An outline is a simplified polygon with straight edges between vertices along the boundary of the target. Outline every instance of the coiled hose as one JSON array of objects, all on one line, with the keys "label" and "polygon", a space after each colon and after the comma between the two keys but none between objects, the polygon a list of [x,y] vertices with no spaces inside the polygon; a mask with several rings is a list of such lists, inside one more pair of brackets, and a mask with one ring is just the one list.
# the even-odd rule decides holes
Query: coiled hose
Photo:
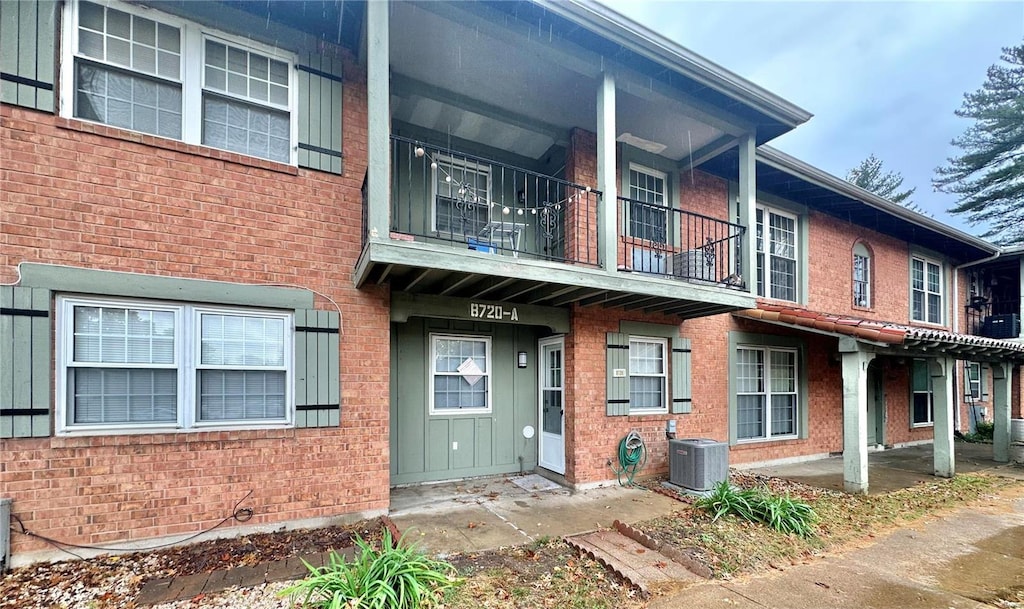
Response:
[{"label": "coiled hose", "polygon": [[[634,482],[634,477],[645,465],[647,458],[646,447],[642,438],[636,430],[632,430],[620,441],[618,449],[618,466],[612,468],[616,475],[620,486],[632,486]],[[625,484],[623,480],[623,474],[626,478]]]}]

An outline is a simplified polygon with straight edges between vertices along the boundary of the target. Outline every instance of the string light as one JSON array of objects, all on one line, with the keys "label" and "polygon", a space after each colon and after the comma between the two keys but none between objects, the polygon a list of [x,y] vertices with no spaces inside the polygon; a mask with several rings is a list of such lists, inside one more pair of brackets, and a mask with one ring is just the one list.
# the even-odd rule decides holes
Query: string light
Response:
[{"label": "string light", "polygon": [[[487,197],[476,192],[476,187],[471,184],[455,181],[450,173],[429,153],[421,146],[417,146],[414,150],[414,155],[418,158],[428,157],[431,161],[430,166],[431,170],[439,170],[443,172],[445,183],[449,184],[453,183],[458,186],[458,195],[471,202],[479,204],[485,204],[492,208],[498,204],[494,201],[487,201]],[[552,207],[557,211],[561,211],[563,204],[567,204],[581,197],[584,193],[592,193],[592,186],[585,186],[582,193],[578,188],[575,193],[553,204],[545,202],[542,207]],[[507,206],[502,206],[502,215],[510,215],[512,210]],[[539,206],[527,207],[532,215],[536,215]],[[515,213],[521,216],[525,213],[523,208],[518,208]]]}]

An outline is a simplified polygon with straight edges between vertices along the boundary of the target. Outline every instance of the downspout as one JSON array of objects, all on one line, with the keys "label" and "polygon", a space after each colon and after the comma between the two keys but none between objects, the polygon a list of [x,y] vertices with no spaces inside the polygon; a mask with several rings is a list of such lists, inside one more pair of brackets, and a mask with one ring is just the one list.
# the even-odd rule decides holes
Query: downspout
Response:
[{"label": "downspout", "polygon": [[[959,333],[959,312],[960,308],[959,299],[959,272],[964,269],[981,264],[993,261],[1001,256],[1003,252],[1001,249],[992,256],[953,267],[953,322],[952,327],[954,333]],[[958,405],[954,413],[955,417],[954,426],[958,429],[961,427],[959,402],[963,400],[963,395],[965,390],[962,387],[958,392],[960,397],[957,400]],[[968,416],[972,418],[976,415],[972,412],[968,412]],[[954,388],[956,387],[957,379],[954,375]],[[955,367],[954,374],[958,371],[958,367]],[[966,375],[963,380],[966,384]]]}]

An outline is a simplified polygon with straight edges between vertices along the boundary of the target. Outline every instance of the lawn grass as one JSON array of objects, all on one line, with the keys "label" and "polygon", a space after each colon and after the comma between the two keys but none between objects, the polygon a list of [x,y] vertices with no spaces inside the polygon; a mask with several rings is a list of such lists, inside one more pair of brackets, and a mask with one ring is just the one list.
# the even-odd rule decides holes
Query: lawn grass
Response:
[{"label": "lawn grass", "polygon": [[639,523],[638,527],[653,537],[687,551],[707,566],[716,577],[725,577],[803,562],[812,556],[872,537],[927,515],[952,509],[1021,484],[1011,480],[982,474],[960,475],[948,480],[937,479],[908,488],[877,495],[853,495],[811,487],[788,481],[745,474],[733,474],[733,484],[744,488],[761,487],[780,495],[786,494],[809,504],[820,517],[813,535],[804,538],[781,533],[730,515],[715,520],[705,511],[688,507],[671,516]]},{"label": "lawn grass", "polygon": [[[894,528],[909,524],[929,514],[938,514],[1015,488],[1024,490],[1024,483],[982,474],[960,475],[950,480],[936,479],[913,487],[879,495],[853,495],[816,488],[781,479],[733,473],[732,482],[742,488],[758,488],[773,495],[788,496],[808,503],[820,517],[812,535],[805,537],[777,532],[761,523],[753,523],[734,516],[724,516],[713,521],[711,514],[682,501],[676,514],[635,524],[650,536],[670,544],[709,567],[714,577],[724,578],[807,562],[814,556],[867,541]],[[530,545],[448,558],[466,579],[464,585],[446,600],[446,609],[519,609],[552,607],[574,609],[636,609],[647,604],[593,560],[580,557],[562,540],[545,539]]]}]

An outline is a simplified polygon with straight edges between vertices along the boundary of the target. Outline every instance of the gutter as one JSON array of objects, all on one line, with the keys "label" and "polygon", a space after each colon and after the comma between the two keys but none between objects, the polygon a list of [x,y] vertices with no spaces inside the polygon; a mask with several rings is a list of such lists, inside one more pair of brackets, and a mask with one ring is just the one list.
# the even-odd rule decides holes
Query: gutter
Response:
[{"label": "gutter", "polygon": [[728,70],[700,56],[686,48],[593,0],[532,0],[535,4],[552,13],[579,24],[599,35],[716,90],[738,99],[791,129],[808,121],[813,114]]}]

